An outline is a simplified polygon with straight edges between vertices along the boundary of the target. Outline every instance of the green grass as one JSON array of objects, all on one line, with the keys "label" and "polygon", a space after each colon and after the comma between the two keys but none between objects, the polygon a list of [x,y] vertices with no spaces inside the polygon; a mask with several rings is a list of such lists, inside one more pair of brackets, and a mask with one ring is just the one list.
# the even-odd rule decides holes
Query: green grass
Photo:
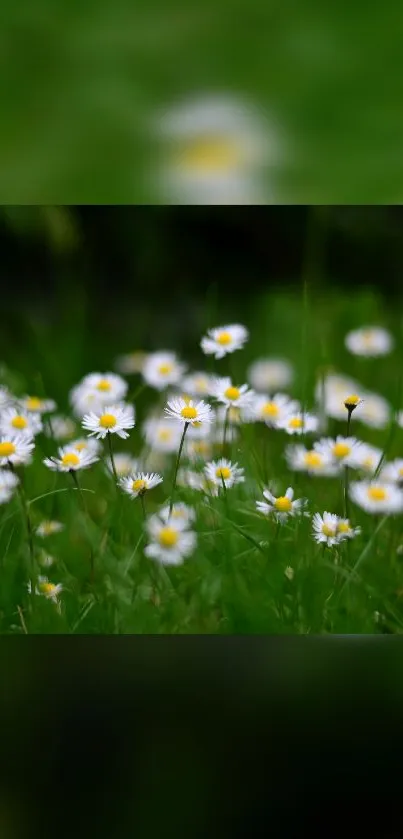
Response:
[{"label": "green grass", "polygon": [[[196,507],[197,550],[182,566],[161,569],[143,555],[145,542],[141,504],[118,491],[102,462],[79,474],[87,512],[69,474],[54,474],[41,463],[44,456],[55,452],[55,444],[45,436],[38,436],[33,464],[20,471],[34,529],[45,518],[56,518],[66,525],[64,532],[42,539],[34,535],[35,573],[46,573],[53,582],[62,582],[61,613],[43,597],[30,598],[26,590],[32,567],[24,517],[18,495],[0,508],[0,630],[3,634],[40,633],[401,633],[403,629],[403,556],[398,550],[401,539],[401,516],[386,519],[368,515],[350,503],[351,521],[362,528],[361,535],[335,552],[317,545],[311,537],[311,522],[307,517],[279,528],[256,512],[255,500],[262,499],[262,488],[274,480],[282,494],[289,485],[295,486],[296,496],[309,498],[309,512],[343,512],[341,479],[294,476],[287,469],[283,450],[292,438],[258,424],[242,427],[239,441],[232,445],[232,457],[245,471],[246,482],[215,498],[178,486],[176,498]],[[214,364],[217,373],[225,374],[231,369],[237,382],[244,381],[248,364],[255,358],[266,354],[287,356],[294,365],[296,376],[291,392],[312,407],[314,386],[321,369],[330,367],[353,376],[400,408],[400,376],[403,358],[400,316],[370,291],[351,296],[307,288],[305,296],[298,292],[266,294],[246,303],[241,312],[231,300],[209,312],[200,309],[200,327],[186,356],[178,324],[173,323],[171,344],[195,370],[209,367],[199,350],[199,340],[206,326],[235,319],[245,322],[252,334],[245,349]],[[74,332],[46,318],[20,323],[13,343],[9,344],[1,379],[18,393],[36,392],[56,398],[61,412],[67,410],[67,393],[80,377],[91,370],[113,369],[116,354],[138,348],[140,343],[129,339],[129,331],[115,334],[115,341],[103,341],[104,323],[89,335],[83,321]],[[364,360],[347,354],[342,339],[349,328],[373,321],[391,329],[398,343],[394,352],[382,360]],[[382,448],[387,445],[387,459],[403,455],[403,429],[374,430],[353,422],[353,434]],[[129,451],[138,456],[142,449],[141,424],[159,394],[147,388],[136,399],[137,423],[128,441],[114,442],[115,451]],[[172,455],[163,466],[163,483],[144,498],[149,515],[170,499],[175,459]],[[39,563],[43,549],[56,558],[54,567],[42,569]],[[344,424],[333,422],[329,433],[344,433]],[[133,376],[129,390],[135,391],[142,379]],[[289,565],[295,570],[292,581],[284,573]],[[147,335],[136,330],[135,312],[131,335]],[[156,341],[145,349],[158,349],[162,344]],[[91,556],[95,564],[91,578]]]}]

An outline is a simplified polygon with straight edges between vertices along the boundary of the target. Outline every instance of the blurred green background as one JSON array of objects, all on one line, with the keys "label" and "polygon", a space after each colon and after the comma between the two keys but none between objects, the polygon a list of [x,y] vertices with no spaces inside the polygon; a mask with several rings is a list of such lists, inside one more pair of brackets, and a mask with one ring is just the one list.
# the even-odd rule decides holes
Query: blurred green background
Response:
[{"label": "blurred green background", "polygon": [[[264,175],[263,194],[274,203],[399,203],[403,197],[403,117],[401,108],[403,11],[396,2],[321,3],[317,0],[249,0],[209,0],[195,5],[185,0],[149,0],[81,3],[21,0],[17,5],[5,4],[2,14],[0,59],[3,81],[0,144],[0,192],[3,202],[41,203],[162,203],[168,199],[151,181],[161,153],[159,130],[155,129],[154,116],[181,101],[192,101],[203,95],[235,96],[258,111],[267,121],[268,168]],[[280,147],[280,159],[271,155],[272,132]]]}]

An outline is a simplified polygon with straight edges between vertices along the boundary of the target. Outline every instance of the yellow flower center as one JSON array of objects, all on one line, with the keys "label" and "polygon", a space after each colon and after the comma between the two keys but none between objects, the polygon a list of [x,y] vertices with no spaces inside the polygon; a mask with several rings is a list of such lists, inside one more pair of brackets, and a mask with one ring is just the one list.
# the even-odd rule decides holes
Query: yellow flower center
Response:
[{"label": "yellow flower center", "polygon": [[177,518],[182,518],[185,516],[185,512],[181,509],[176,509],[178,510],[173,510],[172,515],[172,517]]},{"label": "yellow flower center", "polygon": [[347,409],[356,407],[359,403],[360,402],[360,398],[357,394],[353,394],[349,396],[344,400],[344,405],[345,405]]},{"label": "yellow flower center", "polygon": [[336,443],[333,448],[332,451],[333,455],[338,458],[342,458],[345,457],[350,454],[351,450],[351,447],[345,443]]},{"label": "yellow flower center", "polygon": [[184,419],[189,420],[195,419],[197,415],[197,411],[196,408],[187,406],[181,409],[181,415]]},{"label": "yellow flower center", "polygon": [[378,501],[383,501],[387,499],[387,493],[385,489],[381,487],[377,486],[373,486],[368,488],[367,492],[368,496],[371,500]]},{"label": "yellow flower center", "polygon": [[68,466],[77,466],[80,461],[79,456],[71,452],[70,453],[64,454],[62,457],[62,461],[63,465]]},{"label": "yellow flower center", "polygon": [[348,524],[350,523],[343,522],[339,522],[337,528],[340,533],[346,533],[350,532],[351,528],[352,527]]},{"label": "yellow flower center", "polygon": [[140,492],[140,491],[145,489],[146,487],[146,481],[143,479],[138,479],[132,482],[132,490],[136,492]]},{"label": "yellow flower center", "polygon": [[220,333],[219,333],[216,339],[217,343],[218,343],[223,346],[228,345],[232,340],[231,334],[228,332],[224,331]]},{"label": "yellow flower center", "polygon": [[111,385],[109,381],[105,379],[101,379],[96,386],[96,387],[99,391],[106,392],[110,391],[111,387]]},{"label": "yellow flower center", "polygon": [[307,466],[314,467],[320,467],[322,464],[322,459],[321,455],[316,452],[307,452],[304,456],[304,461]]},{"label": "yellow flower center", "polygon": [[51,535],[54,529],[54,526],[52,522],[47,522],[43,523],[43,531],[45,535]]},{"label": "yellow flower center", "polygon": [[6,457],[10,456],[15,453],[16,449],[14,444],[10,442],[3,442],[1,443],[0,444],[0,457]]},{"label": "yellow flower center", "polygon": [[82,441],[75,444],[74,447],[76,451],[80,452],[87,448],[87,442],[83,441]]},{"label": "yellow flower center", "polygon": [[398,471],[398,473],[399,477],[403,477],[403,467],[401,467]]},{"label": "yellow flower center", "polygon": [[239,399],[240,395],[241,395],[240,391],[237,387],[233,386],[229,386],[224,392],[225,398],[236,401],[235,400]]},{"label": "yellow flower center", "polygon": [[162,528],[159,534],[159,541],[162,546],[168,548],[175,546],[178,540],[178,535],[177,531],[173,528],[169,526]]},{"label": "yellow flower center", "polygon": [[195,388],[199,391],[204,393],[207,391],[208,387],[208,381],[205,379],[200,377],[200,378],[195,379],[194,384]]},{"label": "yellow flower center", "polygon": [[264,403],[262,410],[263,415],[271,417],[277,417],[279,413],[279,409],[277,405],[273,402],[269,402]]},{"label": "yellow flower center", "polygon": [[161,429],[158,433],[158,439],[162,442],[166,442],[170,441],[172,437],[172,433],[170,430],[166,429]]},{"label": "yellow flower center", "polygon": [[56,588],[56,587],[53,583],[47,582],[42,582],[40,583],[39,584],[39,590],[44,594],[51,594]]},{"label": "yellow flower center", "polygon": [[20,415],[17,415],[12,419],[11,424],[14,428],[20,429],[25,429],[27,426],[27,421],[24,417]]},{"label": "yellow flower center", "polygon": [[371,330],[367,330],[362,333],[362,337],[363,341],[366,346],[371,346],[373,342],[374,338],[374,334]]},{"label": "yellow flower center", "polygon": [[362,466],[365,468],[372,469],[374,465],[374,458],[370,456],[369,456],[362,461]]},{"label": "yellow flower center", "polygon": [[179,158],[179,165],[187,170],[192,172],[196,171],[206,175],[222,172],[228,173],[239,165],[239,152],[234,143],[225,137],[204,135],[188,142],[186,146],[181,152]]},{"label": "yellow flower center", "polygon": [[116,425],[116,418],[113,414],[105,413],[100,417],[99,421],[99,425],[102,427],[107,429],[112,428]]},{"label": "yellow flower center", "polygon": [[334,536],[335,534],[335,528],[329,525],[323,523],[322,528],[322,532],[325,536],[330,537]]},{"label": "yellow flower center", "polygon": [[231,470],[227,467],[218,467],[216,471],[216,476],[217,478],[221,478],[225,480],[230,478],[231,476]]},{"label": "yellow flower center", "polygon": [[27,399],[26,403],[26,407],[28,411],[36,411],[40,409],[42,405],[42,400],[36,397],[31,397]]},{"label": "yellow flower center", "polygon": [[202,440],[198,441],[194,441],[192,448],[194,453],[199,454],[208,454],[210,450],[210,446],[209,445],[206,441]]},{"label": "yellow flower center", "polygon": [[282,512],[289,512],[292,508],[292,504],[291,500],[287,497],[286,496],[282,496],[277,498],[274,503],[274,507],[279,511]]},{"label": "yellow flower center", "polygon": [[297,417],[293,417],[289,422],[289,427],[294,429],[298,429],[302,427],[303,423],[302,419]]},{"label": "yellow flower center", "polygon": [[158,372],[162,375],[167,375],[172,372],[174,366],[170,363],[163,363],[165,364],[161,364],[158,368]]}]

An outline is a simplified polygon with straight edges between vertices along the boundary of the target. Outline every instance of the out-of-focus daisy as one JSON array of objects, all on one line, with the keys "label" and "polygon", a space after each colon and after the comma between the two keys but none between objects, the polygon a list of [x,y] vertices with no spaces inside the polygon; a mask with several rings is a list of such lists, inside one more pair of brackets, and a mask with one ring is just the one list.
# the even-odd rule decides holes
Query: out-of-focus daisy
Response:
[{"label": "out-of-focus daisy", "polygon": [[[123,453],[119,452],[114,454],[114,463],[117,476],[120,478],[126,477],[138,471],[139,465],[138,460],[127,453]],[[113,474],[113,465],[111,459],[107,458],[105,462],[107,468],[110,473]]]},{"label": "out-of-focus daisy", "polygon": [[54,415],[49,425],[45,425],[44,432],[46,436],[51,437],[56,440],[68,440],[76,433],[76,425],[71,418],[60,415]]},{"label": "out-of-focus daisy", "polygon": [[169,505],[164,506],[158,513],[159,518],[166,523],[173,521],[178,529],[186,529],[195,521],[196,515],[194,508],[181,502],[179,502],[173,505],[171,513]]},{"label": "out-of-focus daisy", "polygon": [[365,443],[361,443],[360,446],[354,447],[349,459],[349,465],[353,468],[362,470],[371,474],[376,470],[382,456],[382,450],[379,448]]},{"label": "out-of-focus daisy", "polygon": [[319,421],[317,417],[307,412],[303,413],[298,411],[294,413],[289,413],[277,422],[277,428],[286,431],[287,434],[292,435],[300,435],[317,431],[319,425]]},{"label": "out-of-focus daisy", "polygon": [[42,424],[40,415],[11,407],[3,410],[0,415],[0,434],[9,435],[21,434],[32,438],[42,431]]},{"label": "out-of-focus daisy", "polygon": [[337,526],[337,532],[339,536],[340,541],[348,539],[352,539],[361,533],[361,527],[352,527],[349,518],[340,518],[339,516]]},{"label": "out-of-focus daisy", "polygon": [[[202,492],[207,495],[216,496],[219,494],[219,489],[217,483],[214,481],[210,480],[204,472],[200,473],[190,469],[179,469],[177,477],[177,481],[178,485],[194,490]],[[222,486],[222,481],[220,485]]]},{"label": "out-of-focus daisy", "polygon": [[178,360],[176,353],[168,351],[161,351],[149,354],[145,358],[141,372],[145,382],[152,387],[160,391],[164,390],[167,386],[177,385],[183,377],[185,370],[185,365]]},{"label": "out-of-focus daisy", "polygon": [[314,443],[314,449],[320,453],[323,453],[330,456],[336,463],[349,465],[355,451],[362,444],[355,437],[345,437],[338,435],[336,439],[328,438],[324,438]]},{"label": "out-of-focus daisy", "polygon": [[345,336],[345,345],[350,352],[356,355],[372,357],[386,355],[393,349],[394,343],[392,336],[388,331],[382,328],[374,326],[369,326],[351,331]]},{"label": "out-of-focus daisy", "polygon": [[132,405],[123,403],[119,404],[105,406],[105,409],[85,415],[82,421],[83,428],[90,432],[89,436],[96,436],[97,439],[104,439],[108,433],[112,434],[116,434],[123,439],[127,438],[129,435],[126,429],[132,429],[135,423],[134,418],[134,409]]},{"label": "out-of-focus daisy", "polygon": [[290,566],[287,566],[284,572],[284,573],[288,580],[292,582],[293,578],[294,580],[295,573],[294,569]]},{"label": "out-of-focus daisy", "polygon": [[340,464],[335,462],[329,453],[320,452],[314,449],[308,450],[304,445],[288,445],[285,450],[285,455],[288,466],[292,471],[304,471],[311,475],[330,477],[340,475]]},{"label": "out-of-focus daisy", "polygon": [[353,379],[342,374],[334,373],[329,373],[325,376],[318,379],[315,389],[315,400],[327,416],[337,419],[346,420],[346,409],[345,400],[351,394],[358,394],[363,390],[362,386]]},{"label": "out-of-focus daisy", "polygon": [[227,354],[242,348],[249,336],[248,330],[242,324],[233,324],[225,326],[209,329],[206,336],[201,339],[200,345],[204,354],[213,354],[216,359],[221,359]]},{"label": "out-of-focus daisy", "polygon": [[266,166],[279,163],[280,139],[266,120],[261,110],[231,94],[210,94],[206,93],[165,108],[156,120],[156,129],[164,145],[161,162],[156,171],[156,183],[166,202],[185,204],[250,204],[265,203],[268,199],[264,187]]},{"label": "out-of-focus daisy", "polygon": [[128,375],[132,374],[141,373],[147,353],[140,351],[134,351],[134,352],[118,356],[115,363],[116,370],[120,373]]},{"label": "out-of-focus daisy", "polygon": [[163,479],[160,474],[139,472],[123,478],[118,482],[123,491],[130,495],[133,499],[143,495],[150,490],[154,488],[161,483],[162,483]]},{"label": "out-of-focus daisy", "polygon": [[89,451],[81,451],[74,450],[69,446],[67,446],[58,448],[58,457],[44,459],[43,463],[51,470],[64,472],[75,471],[89,467],[99,459],[95,454]]},{"label": "out-of-focus daisy", "polygon": [[168,401],[167,406],[164,410],[168,416],[180,421],[181,423],[194,425],[196,423],[207,424],[211,423],[213,416],[212,411],[210,406],[202,400],[195,402],[190,399],[186,400],[179,397]]},{"label": "out-of-focus daisy", "polygon": [[54,411],[57,406],[55,401],[50,399],[46,399],[35,396],[25,396],[18,401],[22,409],[28,412],[39,413],[49,413]]},{"label": "out-of-focus daisy", "polygon": [[265,422],[268,426],[277,427],[279,423],[284,420],[291,414],[297,413],[300,409],[300,404],[296,400],[292,400],[285,394],[278,393],[271,397],[267,395],[255,395],[250,405],[247,410],[253,420]]},{"label": "out-of-focus daisy", "polygon": [[31,454],[35,445],[32,439],[24,434],[12,434],[4,435],[0,435],[0,466],[4,466],[10,463],[15,465],[24,464],[28,464],[31,460]]},{"label": "out-of-focus daisy", "polygon": [[313,538],[319,543],[323,543],[330,547],[336,545],[342,540],[338,530],[339,517],[335,514],[330,513],[325,511],[322,517],[319,513],[315,513],[312,519]]},{"label": "out-of-focus daisy", "polygon": [[13,403],[15,399],[6,386],[0,385],[0,411],[3,411],[7,407]]},{"label": "out-of-focus daisy", "polygon": [[[211,458],[213,449],[211,441],[208,439],[189,439],[185,442],[184,449],[184,454],[190,461],[207,460]],[[222,432],[221,434],[221,443],[222,441]]]},{"label": "out-of-focus daisy", "polygon": [[144,422],[143,431],[146,441],[155,451],[160,452],[170,453],[177,451],[180,440],[181,432],[180,426],[172,419],[151,417]]},{"label": "out-of-focus daisy", "polygon": [[180,565],[195,549],[197,540],[194,532],[183,528],[183,523],[179,524],[177,520],[170,518],[168,522],[162,521],[158,515],[153,515],[147,520],[146,527],[151,542],[147,545],[144,552],[147,557],[167,565]]},{"label": "out-of-focus daisy", "polygon": [[55,558],[51,555],[49,554],[45,551],[41,551],[39,555],[39,563],[42,567],[47,568],[48,568],[52,567],[55,563]]},{"label": "out-of-focus daisy", "polygon": [[364,393],[361,401],[354,415],[355,419],[371,427],[380,429],[386,427],[390,421],[391,413],[391,409],[389,404],[386,399],[379,395],[374,393]]},{"label": "out-of-focus daisy", "polygon": [[181,386],[184,391],[192,397],[205,397],[209,395],[211,391],[211,376],[204,372],[198,371],[184,376],[181,382]]},{"label": "out-of-focus daisy", "polygon": [[36,529],[36,534],[41,537],[46,537],[62,531],[65,527],[64,523],[54,520],[43,520]]},{"label": "out-of-focus daisy", "polygon": [[97,454],[101,451],[101,446],[100,442],[96,439],[92,437],[88,437],[84,438],[77,438],[73,440],[68,443],[68,448],[74,451],[82,452],[84,451],[88,451],[92,453]]},{"label": "out-of-focus daisy", "polygon": [[276,497],[267,489],[263,491],[263,495],[267,502],[257,501],[256,506],[259,511],[266,515],[273,515],[276,521],[282,524],[286,522],[289,517],[293,517],[302,513],[303,509],[307,502],[307,499],[293,500],[294,495],[294,491],[290,486],[286,491],[285,495]]},{"label": "out-of-focus daisy", "polygon": [[269,358],[259,358],[253,362],[248,369],[247,374],[247,380],[256,391],[261,392],[272,392],[276,390],[289,387],[293,380],[293,369],[291,364],[285,359]]},{"label": "out-of-focus daisy", "polygon": [[80,383],[72,388],[69,394],[69,399],[74,415],[81,420],[83,416],[90,411],[95,411],[102,408],[102,400],[99,392],[90,391]]},{"label": "out-of-focus daisy", "polygon": [[127,382],[118,374],[110,372],[104,373],[90,373],[83,378],[80,384],[83,393],[86,391],[97,395],[102,405],[107,405],[121,402],[125,398],[128,388]]},{"label": "out-of-focus daisy", "polygon": [[[216,428],[218,429],[226,424],[228,427],[228,431],[232,429],[234,431],[235,427],[239,426],[246,422],[250,422],[249,403],[249,399],[243,407],[237,407],[233,405],[228,406],[223,404],[219,404],[216,409]],[[222,442],[222,433],[220,430],[221,438]]]},{"label": "out-of-focus daisy", "polygon": [[247,383],[239,386],[234,385],[229,377],[222,377],[214,379],[212,386],[212,395],[220,402],[229,407],[241,408],[249,405],[254,397],[254,392],[249,389]]},{"label": "out-of-focus daisy", "polygon": [[218,488],[224,485],[226,489],[228,489],[235,485],[244,481],[244,469],[239,467],[237,463],[233,463],[225,458],[222,458],[217,461],[212,461],[206,464],[204,469],[206,477],[211,483],[216,485]]},{"label": "out-of-focus daisy", "polygon": [[0,504],[7,503],[11,499],[16,488],[19,482],[19,477],[7,469],[0,469]]},{"label": "out-of-focus daisy", "polygon": [[380,480],[393,483],[403,483],[403,459],[397,457],[396,459],[385,464],[380,471],[379,478],[380,476]]},{"label": "out-of-focus daisy", "polygon": [[[35,593],[53,601],[57,605],[59,601],[59,596],[63,589],[62,583],[56,584],[49,581],[47,577],[42,575],[38,577]],[[31,594],[31,584],[30,581],[27,585],[28,590]]]},{"label": "out-of-focus daisy", "polygon": [[398,513],[403,511],[403,491],[393,484],[379,481],[364,481],[352,482],[349,489],[350,499],[367,512],[377,514],[377,513],[390,514]]}]

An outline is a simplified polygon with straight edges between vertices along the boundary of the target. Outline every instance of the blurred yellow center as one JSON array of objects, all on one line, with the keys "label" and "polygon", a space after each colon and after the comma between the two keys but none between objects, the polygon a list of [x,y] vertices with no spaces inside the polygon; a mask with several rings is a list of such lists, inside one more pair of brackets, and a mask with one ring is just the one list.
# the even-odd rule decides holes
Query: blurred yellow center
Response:
[{"label": "blurred yellow center", "polygon": [[339,522],[337,528],[340,533],[348,533],[351,529],[350,525],[348,523],[344,522]]},{"label": "blurred yellow center", "polygon": [[52,522],[45,522],[43,525],[43,530],[44,534],[49,535],[53,532],[54,528],[54,526]]},{"label": "blurred yellow center", "polygon": [[372,469],[374,465],[374,458],[370,456],[369,456],[362,461],[362,466],[365,468]]},{"label": "blurred yellow center", "polygon": [[323,524],[322,527],[322,532],[325,536],[330,537],[334,536],[335,533],[335,529],[332,527],[326,524]]},{"label": "blurred yellow center", "polygon": [[116,418],[115,416],[111,414],[105,413],[100,417],[99,421],[99,425],[102,427],[107,429],[112,428],[116,425]]},{"label": "blurred yellow center", "polygon": [[167,548],[175,546],[178,540],[178,532],[173,528],[168,526],[160,530],[159,537],[159,541],[162,546]]},{"label": "blurred yellow center", "polygon": [[232,340],[231,335],[229,332],[224,331],[220,333],[219,333],[216,339],[216,340],[219,344],[223,346],[227,345],[232,342],[230,341]]},{"label": "blurred yellow center", "polygon": [[321,455],[316,452],[307,452],[304,456],[305,465],[313,467],[318,467],[322,465],[322,459]]},{"label": "blurred yellow center", "polygon": [[106,392],[110,390],[111,389],[111,385],[109,381],[105,379],[101,379],[96,386],[99,391]]},{"label": "blurred yellow center", "polygon": [[87,448],[87,443],[84,441],[82,441],[75,444],[74,447],[76,450],[76,451],[80,452]]},{"label": "blurred yellow center", "polygon": [[158,439],[162,442],[168,442],[172,439],[172,434],[170,430],[166,429],[161,429],[158,433]]},{"label": "blurred yellow center", "polygon": [[208,454],[210,450],[210,446],[209,445],[206,441],[202,440],[198,441],[194,441],[192,448],[194,453],[199,454]]},{"label": "blurred yellow center", "polygon": [[289,427],[294,429],[298,429],[302,427],[303,423],[301,419],[297,417],[293,417],[289,422]]},{"label": "blurred yellow center", "polygon": [[35,411],[40,409],[42,405],[42,400],[36,397],[29,397],[26,402],[26,406],[27,410]]},{"label": "blurred yellow center", "polygon": [[262,409],[262,413],[266,416],[271,417],[277,417],[279,413],[279,409],[277,405],[273,402],[266,402],[263,407]]},{"label": "blurred yellow center", "polygon": [[350,454],[351,450],[351,447],[345,443],[336,443],[332,450],[333,455],[338,458],[342,458],[345,457]]},{"label": "blurred yellow center", "polygon": [[275,509],[281,512],[289,512],[292,508],[292,503],[288,497],[284,496],[283,497],[279,497],[275,500],[274,505]]},{"label": "blurred yellow center", "polygon": [[216,476],[217,478],[221,478],[225,480],[230,478],[231,476],[231,470],[227,467],[219,467],[216,471]]},{"label": "blurred yellow center", "polygon": [[386,500],[387,496],[386,490],[381,487],[373,486],[368,488],[367,492],[368,496],[371,500],[378,501],[382,501]]},{"label": "blurred yellow center", "polygon": [[187,407],[182,408],[181,413],[181,415],[184,419],[189,420],[196,418],[197,414],[197,412],[196,408],[187,406]]},{"label": "blurred yellow center", "polygon": [[39,583],[39,589],[41,593],[46,594],[50,594],[54,591],[56,587],[53,583],[47,582],[43,582]]},{"label": "blurred yellow center", "polygon": [[231,386],[224,391],[224,394],[226,398],[231,400],[235,400],[239,399],[240,395],[240,391],[237,387]]},{"label": "blurred yellow center", "polygon": [[0,456],[3,457],[7,457],[15,453],[15,446],[13,443],[9,442],[3,442],[1,443],[0,444]]},{"label": "blurred yellow center", "polygon": [[25,429],[27,426],[27,421],[24,417],[20,415],[17,415],[12,419],[11,424],[12,426],[17,429]]},{"label": "blurred yellow center", "polygon": [[146,481],[143,479],[138,479],[132,482],[132,489],[134,492],[138,492],[146,488]]},{"label": "blurred yellow center", "polygon": [[184,510],[181,509],[177,509],[172,511],[172,517],[177,518],[182,518],[186,515],[185,514]]},{"label": "blurred yellow center", "polygon": [[62,461],[63,465],[68,466],[74,466],[78,465],[80,461],[79,457],[75,454],[70,452],[62,456]]},{"label": "blurred yellow center", "polygon": [[187,147],[183,149],[180,158],[180,165],[189,170],[195,170],[206,174],[230,171],[239,164],[239,153],[234,143],[229,142],[226,138],[202,136],[188,143]]},{"label": "blurred yellow center", "polygon": [[364,331],[362,334],[362,338],[364,343],[366,346],[370,346],[373,342],[374,337],[373,332],[368,330],[369,331]]},{"label": "blurred yellow center", "polygon": [[207,380],[200,377],[200,378],[195,379],[194,384],[195,388],[199,391],[204,393],[206,392],[208,388],[208,384]]},{"label": "blurred yellow center", "polygon": [[399,477],[403,477],[403,467],[401,467],[398,471]]},{"label": "blurred yellow center", "polygon": [[164,363],[166,364],[161,364],[158,368],[158,372],[162,375],[167,375],[172,372],[173,369],[173,365],[169,363]]}]

